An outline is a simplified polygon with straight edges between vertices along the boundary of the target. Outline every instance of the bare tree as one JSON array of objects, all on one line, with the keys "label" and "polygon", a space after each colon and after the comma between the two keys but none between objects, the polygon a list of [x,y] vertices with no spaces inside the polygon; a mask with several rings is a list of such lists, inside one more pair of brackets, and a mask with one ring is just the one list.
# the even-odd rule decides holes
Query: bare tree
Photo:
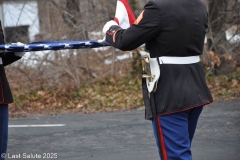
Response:
[{"label": "bare tree", "polygon": [[[66,86],[76,86],[77,89],[83,83],[91,82],[109,76],[120,76],[128,74],[134,69],[141,68],[140,63],[138,63],[140,57],[138,50],[134,51],[132,56],[124,60],[118,60],[118,56],[125,54],[127,54],[112,48],[106,48],[95,50],[91,49],[81,50],[74,50],[52,51],[44,52],[39,54],[31,53],[29,57],[20,63],[13,66],[13,68],[9,67],[9,69],[17,69],[22,71],[17,75],[21,78],[16,78],[12,79],[17,85],[18,81],[23,81],[30,86],[34,83],[39,83],[35,86],[49,87],[47,86],[57,86],[61,85]],[[38,12],[40,32],[37,36],[39,40],[73,40],[96,39],[104,38],[101,32],[103,25],[109,20],[113,19],[115,14],[116,0],[89,0],[85,1],[77,0],[38,0]],[[209,18],[208,43],[208,51],[213,51],[220,55],[227,53],[236,54],[238,45],[230,43],[225,33],[228,29],[235,28],[233,35],[239,34],[239,14],[237,14],[239,10],[239,5],[236,6],[237,0],[208,0]],[[145,3],[149,0],[129,0],[136,16],[141,12]],[[21,12],[35,12],[35,8],[30,11],[26,11],[24,5]],[[14,3],[19,3],[24,1],[14,1]],[[134,65],[130,65],[132,61]],[[223,65],[224,61],[220,64]]]},{"label": "bare tree", "polygon": [[[240,29],[239,24],[240,24],[239,9],[239,1],[237,0],[207,0],[209,16],[209,26],[207,36],[207,49],[208,51],[212,51],[217,54],[220,58],[221,62],[219,66],[216,67],[216,73],[227,73],[230,71],[234,70],[234,62],[233,58],[229,58],[227,60],[225,55],[224,57],[224,54],[229,54],[233,57],[236,55],[239,47],[239,42],[233,42],[236,35],[240,34],[239,29]],[[230,37],[228,36],[230,33]]]}]

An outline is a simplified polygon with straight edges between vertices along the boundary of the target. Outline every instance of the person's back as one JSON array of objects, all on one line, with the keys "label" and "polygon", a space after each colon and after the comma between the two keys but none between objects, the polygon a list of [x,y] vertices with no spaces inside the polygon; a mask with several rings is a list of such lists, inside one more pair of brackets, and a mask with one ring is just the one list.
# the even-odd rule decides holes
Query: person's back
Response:
[{"label": "person's back", "polygon": [[[145,19],[142,18],[141,22],[133,25],[132,30],[134,30],[134,27],[139,28],[152,28],[148,35],[144,34],[142,40],[146,39],[152,34],[152,38],[146,42],[146,47],[149,51],[152,58],[157,57],[186,57],[200,55],[202,54],[208,19],[207,16],[207,10],[203,0],[158,0],[154,1],[149,1],[144,8]],[[172,113],[207,104],[212,102],[212,97],[206,84],[202,64],[201,62],[181,65],[177,64],[163,64],[161,66],[161,75],[157,83],[158,88],[155,92],[155,101],[157,108],[157,113],[161,115]],[[133,31],[129,31],[131,28],[125,31],[128,32],[133,32]],[[136,44],[136,41],[132,42]]]},{"label": "person's back", "polygon": [[[159,24],[160,30],[157,36],[151,40],[148,44],[148,48],[152,57],[169,56],[189,56],[198,55],[202,54],[203,46],[207,25],[208,20],[207,19],[207,10],[203,0],[157,0],[156,2],[152,2],[159,10]],[[155,40],[155,44],[151,42]],[[148,6],[153,7],[152,4]],[[146,8],[148,8],[147,4]]]}]

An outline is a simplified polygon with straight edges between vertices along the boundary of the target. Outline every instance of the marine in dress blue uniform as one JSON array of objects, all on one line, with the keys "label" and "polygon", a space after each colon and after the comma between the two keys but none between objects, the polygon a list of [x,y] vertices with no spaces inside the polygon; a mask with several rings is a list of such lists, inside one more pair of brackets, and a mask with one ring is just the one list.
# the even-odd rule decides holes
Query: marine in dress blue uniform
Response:
[{"label": "marine in dress blue uniform", "polygon": [[[145,81],[143,79],[143,87],[144,99],[146,110],[146,119],[152,120],[153,128],[160,156],[162,160],[192,160],[191,149],[191,144],[197,124],[198,119],[204,105],[211,103],[213,99],[205,80],[202,61],[184,64],[178,63],[168,63],[160,62],[159,66],[161,74],[157,82],[157,89],[148,93]],[[144,44],[149,52],[151,58],[157,58],[166,57],[167,59],[180,61],[185,58],[189,57],[200,56],[203,50],[205,36],[208,25],[207,9],[204,0],[155,0],[147,3],[135,23],[128,28],[124,29],[110,21],[106,23],[103,30],[106,34],[106,42],[112,46],[121,50],[132,50]]]},{"label": "marine in dress blue uniform", "polygon": [[[21,58],[23,54],[21,53],[7,52],[3,52],[1,53],[0,54],[0,155],[6,153],[7,149],[8,135],[8,104],[14,103],[13,102],[13,98],[10,87],[9,86],[5,72],[5,71],[4,67],[20,59],[22,59]],[[0,22],[0,44],[5,44],[3,31],[2,29],[1,20]],[[0,160],[2,160],[4,159],[0,156]]]}]

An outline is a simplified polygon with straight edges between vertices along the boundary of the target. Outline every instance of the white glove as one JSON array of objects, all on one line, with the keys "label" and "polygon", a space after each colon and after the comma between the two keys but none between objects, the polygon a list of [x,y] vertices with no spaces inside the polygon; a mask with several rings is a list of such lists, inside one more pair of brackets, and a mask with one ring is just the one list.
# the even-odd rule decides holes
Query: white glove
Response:
[{"label": "white glove", "polygon": [[108,21],[104,26],[102,31],[104,35],[105,33],[106,35],[106,33],[109,29],[110,27],[114,25],[118,25],[115,21],[111,20],[112,21]]},{"label": "white glove", "polygon": [[98,40],[98,43],[107,43],[106,40],[106,36],[103,37],[105,38]]},{"label": "white glove", "polygon": [[[25,52],[15,52],[15,54],[14,52],[15,56],[22,57],[24,56]],[[26,45],[20,42],[16,42],[18,43],[11,43],[17,45],[18,46],[22,46]]]}]

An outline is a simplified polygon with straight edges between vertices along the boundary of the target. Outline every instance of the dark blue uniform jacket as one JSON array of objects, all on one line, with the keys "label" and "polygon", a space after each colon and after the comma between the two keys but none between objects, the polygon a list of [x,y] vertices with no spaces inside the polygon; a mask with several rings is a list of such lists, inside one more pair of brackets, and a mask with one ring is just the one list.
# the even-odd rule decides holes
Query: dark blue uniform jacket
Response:
[{"label": "dark blue uniform jacket", "polygon": [[[207,26],[208,20],[207,15],[207,11],[204,0],[158,0],[154,1],[149,1],[145,6],[143,11],[134,24],[133,24],[126,30],[122,29],[118,26],[111,26],[106,35],[106,41],[111,45],[121,50],[132,50],[145,43],[151,57],[171,56],[178,57],[194,56],[202,54]],[[156,92],[153,93],[158,115],[163,115],[181,111],[211,103],[213,99],[206,83],[202,63],[198,62],[199,63],[187,64],[163,64],[160,66],[161,74]]]},{"label": "dark blue uniform jacket", "polygon": [[[0,56],[2,59],[3,64],[0,64],[0,104],[6,104],[13,103],[13,99],[10,87],[9,86],[9,82],[8,84],[7,78],[6,76],[4,67],[20,59],[21,59],[21,57],[15,56],[14,52],[8,52],[6,53],[2,52],[1,54],[0,52]],[[1,20],[0,22],[0,44],[5,44],[3,31],[2,29]]]}]

